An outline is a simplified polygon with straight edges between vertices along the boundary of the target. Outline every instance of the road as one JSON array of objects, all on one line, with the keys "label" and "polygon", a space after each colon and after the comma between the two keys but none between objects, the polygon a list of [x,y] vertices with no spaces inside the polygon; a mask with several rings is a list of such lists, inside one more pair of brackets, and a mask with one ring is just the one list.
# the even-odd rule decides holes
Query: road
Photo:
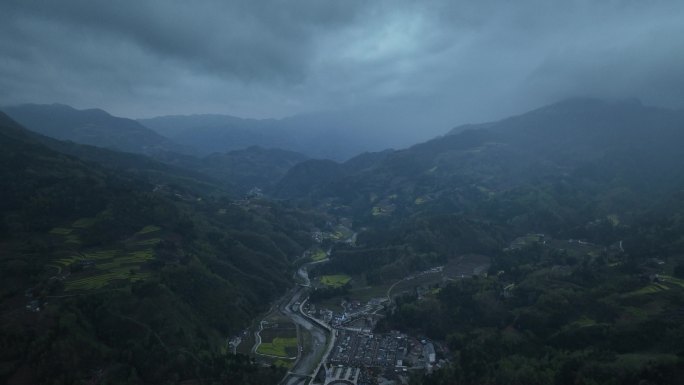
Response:
[{"label": "road", "polygon": [[[315,376],[317,370],[329,351],[328,346],[328,339],[333,338],[330,332],[320,325],[311,321],[304,316],[302,312],[293,310],[294,303],[301,303],[306,300],[308,293],[308,287],[302,286],[298,286],[291,290],[291,295],[289,301],[282,301],[279,305],[279,310],[301,328],[303,333],[308,332],[311,336],[311,346],[303,347],[299,358],[293,367],[281,382],[281,384],[289,385],[306,384]],[[304,282],[308,283],[309,279],[305,264],[297,273]]]}]

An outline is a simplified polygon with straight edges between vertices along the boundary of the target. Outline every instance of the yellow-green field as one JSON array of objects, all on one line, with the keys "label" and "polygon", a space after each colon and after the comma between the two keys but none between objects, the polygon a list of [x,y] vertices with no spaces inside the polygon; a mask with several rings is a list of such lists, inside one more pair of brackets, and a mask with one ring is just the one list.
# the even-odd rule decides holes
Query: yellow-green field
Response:
[{"label": "yellow-green field", "polygon": [[72,246],[76,246],[81,245],[81,241],[79,237],[76,235],[72,234],[65,236],[65,243],[70,245]]},{"label": "yellow-green field", "polygon": [[273,361],[273,365],[274,365],[277,367],[281,367],[286,369],[290,369],[293,367],[294,363],[295,362],[291,360],[280,359]]},{"label": "yellow-green field", "polygon": [[158,244],[161,240],[160,238],[152,238],[148,239],[139,241],[133,243],[133,245],[140,246],[154,246]]},{"label": "yellow-green field", "polygon": [[313,262],[319,261],[325,259],[327,256],[326,252],[320,249],[318,249],[313,253],[312,254],[311,258]]},{"label": "yellow-green field", "polygon": [[[79,235],[80,231],[92,227],[96,222],[97,218],[80,218],[71,224],[71,227],[54,227],[49,234],[61,236],[65,245],[70,247],[64,250],[74,250],[72,255],[67,254],[51,262],[50,266],[57,267],[61,272],[71,268],[72,274],[65,281],[65,291],[84,290],[96,290],[120,281],[133,282],[143,280],[149,277],[149,273],[141,270],[141,266],[154,258],[153,247],[161,241],[157,233],[161,231],[160,227],[153,225],[144,226],[135,236],[119,249],[112,249],[80,251],[81,241]],[[82,268],[78,266],[73,264],[81,264]],[[72,269],[75,265],[79,269]]]},{"label": "yellow-green field", "polygon": [[673,284],[682,287],[680,288],[684,288],[684,280],[682,279],[677,278],[669,276],[661,276],[661,277],[665,282]]},{"label": "yellow-green field", "polygon": [[140,272],[133,269],[122,269],[118,270],[113,270],[106,273],[77,279],[68,281],[66,284],[66,291],[81,290],[97,290],[102,288],[117,280],[127,280],[130,282],[134,282],[143,280],[149,277],[149,273]]},{"label": "yellow-green field", "polygon": [[618,226],[620,224],[620,220],[618,216],[614,214],[611,214],[606,217],[609,222],[614,226]]},{"label": "yellow-green field", "polygon": [[73,228],[82,229],[90,228],[91,227],[95,224],[96,220],[95,218],[83,218],[76,220],[72,225]]},{"label": "yellow-green field", "polygon": [[582,317],[569,324],[577,327],[586,327],[596,325],[596,321],[586,316],[582,316]]},{"label": "yellow-green field", "polygon": [[651,294],[658,293],[664,291],[669,290],[669,287],[659,283],[653,283],[642,288],[631,292],[624,295],[627,296],[634,296]]},{"label": "yellow-green field", "polygon": [[263,354],[276,356],[284,358],[288,358],[289,356],[286,351],[288,348],[297,350],[298,345],[296,337],[288,338],[280,337],[276,337],[270,342],[262,342],[259,346],[257,350],[258,353]]},{"label": "yellow-green field", "polygon": [[347,284],[351,279],[351,277],[347,275],[340,274],[336,275],[325,275],[320,277],[320,282],[324,285],[335,288],[343,286]]},{"label": "yellow-green field", "polygon": [[94,262],[93,268],[87,272],[88,276],[71,278],[66,281],[65,288],[67,291],[78,290],[93,290],[100,289],[115,281],[122,280],[127,280],[131,282],[139,281],[149,277],[148,273],[140,271],[141,264],[154,258],[154,252],[150,249],[129,252],[125,252],[113,250],[104,250],[90,253],[80,256],[65,258],[55,261],[58,264],[64,267],[71,265],[73,263],[84,260]]},{"label": "yellow-green field", "polygon": [[54,227],[50,232],[50,234],[57,235],[69,235],[74,230],[69,228]]},{"label": "yellow-green field", "polygon": [[146,226],[137,233],[136,235],[143,235],[159,231],[161,228],[157,226],[153,225],[149,225],[147,226]]}]

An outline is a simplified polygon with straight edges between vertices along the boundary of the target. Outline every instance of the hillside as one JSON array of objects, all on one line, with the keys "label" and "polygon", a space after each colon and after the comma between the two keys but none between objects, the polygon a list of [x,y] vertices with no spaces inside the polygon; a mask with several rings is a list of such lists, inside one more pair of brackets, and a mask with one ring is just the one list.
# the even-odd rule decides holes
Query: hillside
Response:
[{"label": "hillside", "polygon": [[[502,245],[506,239],[529,232],[542,232],[557,237],[596,239],[589,224],[610,218],[619,218],[623,225],[634,223],[646,212],[684,186],[684,158],[679,155],[684,142],[684,114],[678,111],[646,107],[634,102],[608,102],[578,98],[498,122],[460,128],[454,133],[402,150],[384,154],[368,162],[369,155],[340,164],[327,161],[312,160],[292,168],[273,190],[274,195],[284,199],[300,200],[322,208],[332,208],[371,230],[359,234],[359,242],[369,248],[411,245],[419,254],[442,253],[446,250],[438,239],[453,237],[464,230],[483,235],[482,228],[490,228],[495,233],[477,239],[499,238],[498,245],[489,241],[462,251],[480,252]],[[457,231],[444,226],[427,232],[407,232],[419,222],[431,223],[441,216],[450,217],[470,229]],[[373,274],[380,272],[383,264],[403,265],[402,261],[384,261]],[[619,235],[618,231],[602,242],[614,242]],[[404,267],[391,273],[407,273]]]},{"label": "hillside", "polygon": [[177,144],[142,125],[134,120],[112,116],[103,110],[97,109],[78,110],[66,105],[58,104],[45,105],[33,104],[1,107],[3,111],[12,118],[24,126],[34,131],[53,138],[122,151],[145,154],[154,154],[160,151],[166,151],[189,152],[189,148]]},{"label": "hillside", "polygon": [[5,181],[0,192],[0,316],[3,320],[0,335],[2,344],[0,380],[4,383],[71,383],[95,381],[102,377],[117,383],[157,383],[188,378],[221,378],[229,371],[233,377],[252,373],[243,381],[256,384],[275,382],[283,373],[253,368],[245,358],[222,355],[225,338],[240,332],[258,312],[266,309],[270,300],[291,285],[291,263],[310,243],[309,228],[324,220],[316,216],[255,199],[240,206],[225,198],[197,195],[169,186],[159,187],[124,171],[107,168],[50,149],[5,115],[0,113],[0,174]]},{"label": "hillside", "polygon": [[[391,333],[395,330],[418,336],[417,353],[403,362],[416,370],[426,365],[423,346],[431,340],[438,349],[432,374],[411,376],[411,384],[434,385],[463,384],[675,384],[683,379],[684,219],[684,114],[680,111],[648,107],[635,102],[574,99],[493,123],[456,128],[453,133],[404,150],[353,159],[342,164],[314,159],[293,167],[273,191],[282,198],[351,218],[359,235],[353,244],[335,246],[328,263],[317,266],[315,273],[322,278],[345,273],[354,282],[339,293],[322,290],[317,307],[364,298],[368,290],[389,294],[395,287],[394,300],[373,333]],[[471,266],[457,274],[441,273],[460,261],[487,257],[491,263],[478,273]]]},{"label": "hillside", "polygon": [[248,148],[221,153],[215,153],[202,157],[196,157],[169,152],[157,155],[155,158],[168,164],[205,175],[244,194],[255,187],[262,189],[270,188],[286,174],[291,168],[307,159],[305,155],[298,153],[274,148],[268,149],[254,146]]},{"label": "hillside", "polygon": [[[682,182],[684,161],[678,154],[684,140],[684,112],[647,107],[631,102],[606,102],[585,99],[567,101],[499,122],[456,128],[454,133],[402,150],[384,154],[371,162],[352,159],[340,165],[344,176],[331,185],[326,180],[319,182],[319,174],[309,176],[301,170],[292,169],[280,184],[308,186],[296,191],[274,191],[282,198],[312,195],[320,199],[333,198],[344,204],[355,204],[364,209],[368,219],[375,202],[391,198],[403,213],[417,212],[450,201],[464,209],[470,204],[491,200],[522,189],[531,184],[573,183],[577,191],[606,193],[612,188],[627,188],[630,194],[638,194],[639,198],[655,199],[658,194],[670,191]],[[591,199],[599,201],[600,194]]]},{"label": "hillside", "polygon": [[[101,110],[86,110],[80,111],[64,105],[24,105],[5,108],[10,116],[18,117],[17,121],[24,124],[31,130],[42,135],[35,135],[33,139],[53,149],[115,169],[137,174],[156,184],[172,184],[184,188],[198,189],[208,194],[212,188],[220,187],[225,192],[241,195],[254,187],[267,188],[281,178],[290,167],[306,159],[304,155],[286,150],[261,148],[254,146],[228,152],[218,152],[198,157],[187,153],[189,148],[177,144],[132,120],[112,116]],[[121,154],[122,150],[136,154]]]}]

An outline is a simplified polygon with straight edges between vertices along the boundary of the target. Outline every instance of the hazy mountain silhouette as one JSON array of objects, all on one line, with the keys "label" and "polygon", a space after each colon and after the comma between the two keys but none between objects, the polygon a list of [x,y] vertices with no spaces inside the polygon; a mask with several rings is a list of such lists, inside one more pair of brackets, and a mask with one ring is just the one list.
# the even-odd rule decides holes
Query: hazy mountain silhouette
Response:
[{"label": "hazy mountain silhouette", "polygon": [[25,105],[9,106],[2,108],[10,117],[31,130],[53,138],[129,152],[148,154],[153,154],[160,151],[167,151],[190,152],[188,148],[180,145],[131,119],[116,117],[100,109],[78,110],[64,104],[23,104]]}]

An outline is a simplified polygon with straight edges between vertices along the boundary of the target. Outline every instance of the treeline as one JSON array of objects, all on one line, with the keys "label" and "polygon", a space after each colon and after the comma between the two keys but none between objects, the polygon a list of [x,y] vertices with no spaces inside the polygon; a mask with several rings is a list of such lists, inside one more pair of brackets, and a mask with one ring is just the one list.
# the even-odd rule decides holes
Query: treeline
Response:
[{"label": "treeline", "polygon": [[[418,300],[416,296],[405,296],[397,299],[397,307],[389,317],[381,323],[380,328],[406,330],[446,342],[452,357],[451,364],[429,376],[415,376],[414,384],[501,384],[677,384],[684,378],[684,311],[684,290],[676,284],[660,283],[667,288],[649,292],[638,291],[649,285],[650,257],[621,255],[622,263],[615,265],[606,263],[606,255],[570,256],[551,249],[533,246],[495,256],[489,279],[481,277],[450,284],[442,288],[436,296]],[[682,253],[681,247],[670,244],[670,250]],[[675,261],[675,272],[683,262],[680,256]]]}]

